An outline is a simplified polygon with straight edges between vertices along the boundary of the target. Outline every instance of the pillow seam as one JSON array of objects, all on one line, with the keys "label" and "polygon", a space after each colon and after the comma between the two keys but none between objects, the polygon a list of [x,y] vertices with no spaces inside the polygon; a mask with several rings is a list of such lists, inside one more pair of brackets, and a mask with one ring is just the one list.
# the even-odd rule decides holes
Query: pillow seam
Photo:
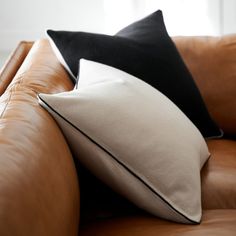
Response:
[{"label": "pillow seam", "polygon": [[170,203],[163,197],[151,186],[141,177],[129,168],[126,164],[122,162],[116,157],[112,154],[105,148],[98,143],[94,140],[88,135],[78,127],[71,122],[63,116],[52,107],[44,100],[41,98],[39,94],[38,93],[38,98],[55,113],[70,125],[77,130],[86,137],[92,142],[99,147],[105,152],[111,156],[116,162],[125,168],[128,172],[139,180],[153,193],[161,200],[168,205],[168,207],[185,219],[194,224],[199,224],[200,222],[192,220],[187,216],[182,213],[178,210]]}]

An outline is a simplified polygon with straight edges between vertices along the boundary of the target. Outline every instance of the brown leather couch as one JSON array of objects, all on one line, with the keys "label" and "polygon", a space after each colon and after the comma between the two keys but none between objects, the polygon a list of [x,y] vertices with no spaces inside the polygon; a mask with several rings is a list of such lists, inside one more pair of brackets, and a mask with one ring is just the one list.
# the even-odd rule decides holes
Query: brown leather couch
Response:
[{"label": "brown leather couch", "polygon": [[[149,236],[176,235],[198,236],[207,235],[236,236],[236,142],[234,138],[236,130],[236,34],[222,37],[177,37],[173,38],[181,54],[192,73],[213,118],[226,134],[224,138],[206,141],[212,156],[202,170],[202,199],[203,215],[201,225],[184,225],[166,221],[150,215],[141,211],[127,212],[117,215],[95,218],[85,221],[80,219],[81,207],[86,212],[85,208],[80,203],[80,189],[79,184],[80,174],[64,137],[54,120],[43,108],[38,105],[37,93],[56,93],[72,89],[73,85],[65,71],[59,63],[53,53],[47,40],[43,39],[34,43],[22,42],[11,56],[1,71],[0,78],[0,110],[1,114],[0,127],[0,235],[42,235],[57,236],[61,235],[100,236]],[[98,188],[98,195],[88,196],[93,199],[95,203],[100,194]],[[97,188],[90,183],[88,188]]]}]

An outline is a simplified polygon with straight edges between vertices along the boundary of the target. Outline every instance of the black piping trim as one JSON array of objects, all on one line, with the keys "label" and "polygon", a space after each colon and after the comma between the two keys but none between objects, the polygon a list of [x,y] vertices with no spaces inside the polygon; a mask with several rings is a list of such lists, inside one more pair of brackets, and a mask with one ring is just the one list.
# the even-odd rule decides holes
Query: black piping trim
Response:
[{"label": "black piping trim", "polygon": [[38,98],[45,104],[56,114],[69,124],[74,128],[84,135],[86,137],[92,142],[99,147],[108,154],[117,162],[129,172],[139,180],[152,192],[164,202],[173,210],[187,220],[194,224],[198,224],[201,223],[190,219],[182,213],[180,212],[176,209],[165,199],[154,189],[150,186],[140,177],[126,166],[125,164],[120,161],[113,155],[99,144],[90,137],[85,133],[79,129],[79,128],[69,121],[59,113],[47,103],[40,97],[40,94],[38,94]]}]

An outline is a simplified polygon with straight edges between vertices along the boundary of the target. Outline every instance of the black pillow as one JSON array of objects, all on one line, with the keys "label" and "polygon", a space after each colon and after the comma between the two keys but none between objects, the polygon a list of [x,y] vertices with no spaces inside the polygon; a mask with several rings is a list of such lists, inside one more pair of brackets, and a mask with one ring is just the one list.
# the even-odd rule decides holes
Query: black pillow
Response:
[{"label": "black pillow", "polygon": [[80,59],[83,58],[109,65],[124,71],[137,77],[148,83],[163,93],[179,107],[197,127],[204,137],[217,137],[221,136],[221,131],[212,120],[208,112],[198,89],[194,82],[190,73],[184,63],[173,42],[167,33],[163,19],[162,12],[158,10],[145,18],[130,25],[120,31],[114,36],[82,32],[58,31],[48,30],[47,33],[51,43],[58,57],[61,62],[72,76],[75,82],[79,72],[78,64]]}]

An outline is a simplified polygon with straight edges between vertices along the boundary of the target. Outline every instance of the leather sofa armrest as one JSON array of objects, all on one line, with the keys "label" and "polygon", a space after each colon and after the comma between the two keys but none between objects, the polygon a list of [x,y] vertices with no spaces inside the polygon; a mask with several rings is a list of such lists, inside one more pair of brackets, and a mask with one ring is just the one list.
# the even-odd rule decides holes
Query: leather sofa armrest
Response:
[{"label": "leather sofa armrest", "polygon": [[37,236],[48,235],[67,236],[78,235],[79,215],[79,192],[78,179],[72,156],[67,144],[61,132],[53,118],[38,104],[37,95],[39,92],[46,93],[53,93],[65,91],[74,88],[67,74],[55,57],[47,40],[40,40],[34,44],[17,73],[3,94],[0,98],[0,201],[0,235],[32,235]]},{"label": "leather sofa armrest", "polygon": [[7,60],[0,71],[0,94],[1,96],[13,78],[24,60],[27,55],[33,44],[33,42],[31,42],[21,41],[16,48],[9,56]]}]

